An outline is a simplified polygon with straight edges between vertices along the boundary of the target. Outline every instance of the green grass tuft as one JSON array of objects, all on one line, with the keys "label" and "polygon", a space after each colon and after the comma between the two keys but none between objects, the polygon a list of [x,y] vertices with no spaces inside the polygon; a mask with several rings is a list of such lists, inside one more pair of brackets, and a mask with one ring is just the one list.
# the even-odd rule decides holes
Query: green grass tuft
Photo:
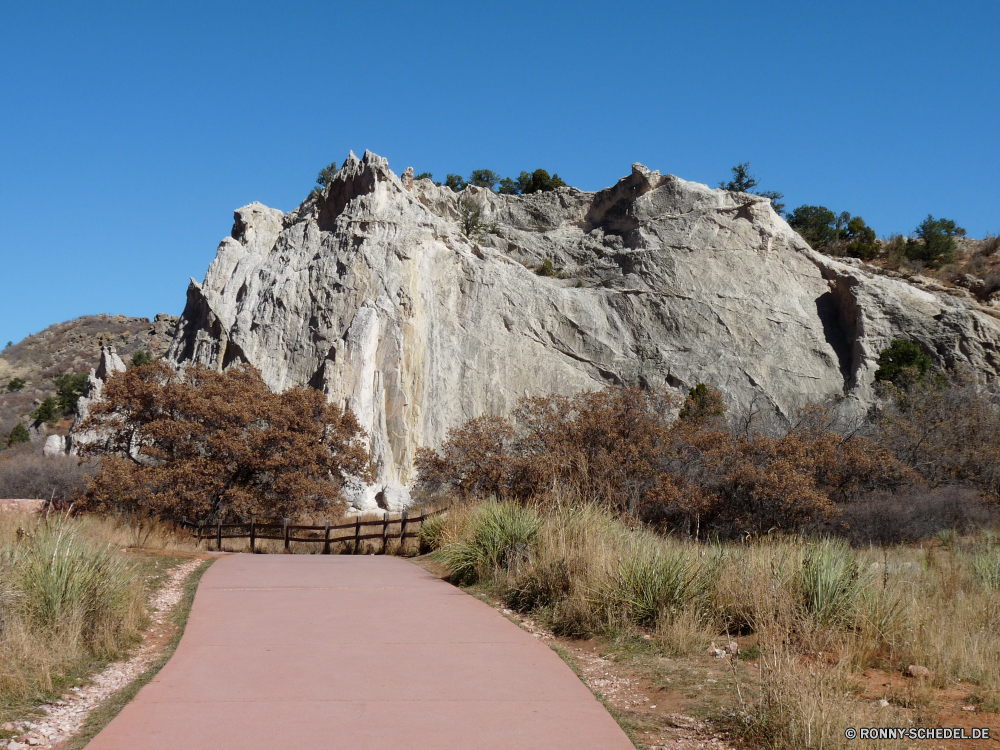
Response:
[{"label": "green grass tuft", "polygon": [[974,575],[986,588],[992,591],[1000,591],[1000,547],[990,546],[973,554],[970,561]]},{"label": "green grass tuft", "polygon": [[484,504],[477,509],[470,521],[472,525],[467,540],[449,542],[439,550],[438,556],[450,569],[453,579],[462,583],[470,584],[489,577],[493,572],[514,567],[528,556],[541,525],[541,520],[535,509],[492,501]]},{"label": "green grass tuft", "polygon": [[800,573],[804,607],[820,624],[849,623],[855,614],[858,601],[865,588],[861,565],[855,553],[845,541],[825,539],[809,548]]},{"label": "green grass tuft", "polygon": [[603,588],[602,596],[610,614],[638,626],[652,627],[664,616],[668,619],[704,589],[701,567],[692,561],[690,555],[682,549],[657,545],[639,544],[618,558],[616,567]]}]

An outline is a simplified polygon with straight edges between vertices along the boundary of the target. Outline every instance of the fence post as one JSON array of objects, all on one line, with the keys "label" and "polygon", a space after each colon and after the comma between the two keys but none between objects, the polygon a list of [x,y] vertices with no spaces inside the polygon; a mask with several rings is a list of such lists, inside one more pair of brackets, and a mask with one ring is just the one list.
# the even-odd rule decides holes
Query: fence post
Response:
[{"label": "fence post", "polygon": [[325,523],[324,542],[324,546],[322,554],[326,555],[330,554],[330,521],[326,519]]},{"label": "fence post", "polygon": [[424,524],[428,513],[426,507],[422,507],[421,512],[420,529],[422,530]]},{"label": "fence post", "polygon": [[402,549],[405,542],[405,534],[406,526],[408,518],[408,510],[403,510],[401,514],[400,529],[400,553],[402,553]]},{"label": "fence post", "polygon": [[221,521],[217,526],[217,551],[222,551],[222,526]]},{"label": "fence post", "polygon": [[360,513],[356,518],[355,536],[353,554],[358,554],[360,541],[361,518]]},{"label": "fence post", "polygon": [[287,519],[283,519],[283,525],[284,547],[283,554],[290,554],[290,544],[289,523],[290,519],[285,518]]},{"label": "fence post", "polygon": [[250,524],[250,549],[252,554],[256,553],[255,552],[255,521],[252,520]]},{"label": "fence post", "polygon": [[383,540],[382,553],[386,555],[387,548],[388,534],[388,530],[390,522],[390,513],[385,510],[383,518]]}]

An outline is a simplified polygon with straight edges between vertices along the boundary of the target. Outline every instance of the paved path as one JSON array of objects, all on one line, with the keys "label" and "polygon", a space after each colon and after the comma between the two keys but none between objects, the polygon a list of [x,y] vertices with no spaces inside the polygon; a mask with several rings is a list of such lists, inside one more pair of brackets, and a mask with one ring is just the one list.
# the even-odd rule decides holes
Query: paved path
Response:
[{"label": "paved path", "polygon": [[554,652],[483,603],[402,559],[381,556],[231,555],[218,560],[202,579],[185,633],[172,660],[88,746],[88,750],[262,750],[293,749],[420,750],[536,748],[540,750],[631,750],[632,744],[604,708]]}]

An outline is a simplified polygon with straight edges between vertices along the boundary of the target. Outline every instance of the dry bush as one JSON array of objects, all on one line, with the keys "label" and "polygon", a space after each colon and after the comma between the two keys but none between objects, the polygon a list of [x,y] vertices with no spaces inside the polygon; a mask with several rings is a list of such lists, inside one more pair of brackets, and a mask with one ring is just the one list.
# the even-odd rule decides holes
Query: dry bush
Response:
[{"label": "dry bush", "polygon": [[883,243],[882,252],[885,267],[892,270],[899,270],[905,272],[914,272],[920,268],[907,258],[907,239],[901,235],[897,234],[893,234],[888,240]]},{"label": "dry bush", "polygon": [[979,244],[977,251],[980,256],[988,257],[996,254],[997,250],[1000,250],[1000,236],[988,234]]},{"label": "dry bush", "polygon": [[724,548],[720,553],[721,557],[711,590],[710,606],[720,627],[733,634],[763,633],[778,642],[786,639],[797,618],[799,597],[797,585],[803,554],[802,546],[791,540],[768,540]]},{"label": "dry bush", "polygon": [[451,432],[438,452],[422,448],[417,457],[421,489],[435,493],[451,488],[464,499],[491,494],[502,499],[530,500],[562,487],[584,502],[594,502],[618,512],[669,528],[680,528],[698,537],[702,528],[725,535],[793,528],[832,517],[837,502],[871,490],[897,487],[909,479],[908,471],[885,450],[859,437],[845,438],[829,430],[827,412],[817,406],[804,410],[797,425],[780,437],[732,433],[723,422],[724,409],[719,395],[701,384],[683,405],[664,390],[615,387],[571,397],[553,396],[523,400],[511,418],[480,417]]},{"label": "dry bush", "polygon": [[766,648],[760,660],[759,680],[754,697],[741,705],[740,710],[731,725],[735,733],[747,744],[779,750],[846,749],[862,746],[868,748],[893,748],[899,745],[897,740],[866,741],[848,740],[843,731],[849,727],[891,726],[900,727],[908,725],[905,716],[896,708],[879,708],[871,702],[856,701],[850,697],[853,687],[850,665],[838,662],[831,664],[818,661],[803,665],[794,653],[780,646]]},{"label": "dry bush", "polygon": [[900,577],[906,581],[909,595],[907,609],[911,617],[911,637],[901,644],[903,661],[922,664],[930,669],[932,682],[937,687],[944,687],[958,680],[978,685],[977,698],[987,710],[1000,711],[1000,634],[996,626],[1000,619],[1000,592],[984,584],[976,574],[975,557],[981,548],[964,549],[958,544],[949,548],[929,547],[917,559],[918,564],[902,570]]},{"label": "dry bush", "polygon": [[982,500],[980,492],[970,488],[949,485],[933,489],[911,486],[893,494],[876,493],[853,502],[840,504],[838,516],[832,522],[819,526],[816,530],[841,535],[856,545],[889,545],[927,540],[942,530],[953,529],[963,534],[997,525],[997,504]]},{"label": "dry bush", "polygon": [[993,272],[988,274],[984,277],[984,285],[975,289],[976,295],[982,300],[989,300],[996,292],[1000,291],[1000,273]]},{"label": "dry bush", "polygon": [[101,469],[80,498],[81,509],[141,518],[215,523],[275,520],[315,512],[336,512],[343,506],[340,490],[347,474],[369,479],[371,470],[363,432],[351,412],[327,403],[322,393],[307,387],[294,388],[279,394],[271,393],[257,371],[245,365],[221,373],[198,366],[177,374],[161,361],[113,375],[106,384],[102,396],[80,429],[94,431],[100,438],[82,448],[89,455],[102,455]]},{"label": "dry bush", "polygon": [[70,456],[53,456],[47,457],[31,452],[30,446],[11,448],[0,455],[0,498],[41,499],[52,502],[58,507],[66,507],[77,493],[84,489],[88,478],[93,475],[95,468],[92,463],[82,463],[78,458]]},{"label": "dry bush", "polygon": [[466,425],[449,431],[448,438],[439,450],[420,449],[417,460],[422,489],[433,491],[450,487],[463,498],[481,497],[492,494],[499,498],[528,498],[550,490],[556,484],[573,487],[583,498],[600,499],[622,509],[635,509],[638,499],[652,481],[647,459],[652,456],[667,432],[671,412],[676,413],[678,405],[670,394],[656,389],[616,388],[569,397],[524,398],[511,418],[491,416],[470,420]]}]

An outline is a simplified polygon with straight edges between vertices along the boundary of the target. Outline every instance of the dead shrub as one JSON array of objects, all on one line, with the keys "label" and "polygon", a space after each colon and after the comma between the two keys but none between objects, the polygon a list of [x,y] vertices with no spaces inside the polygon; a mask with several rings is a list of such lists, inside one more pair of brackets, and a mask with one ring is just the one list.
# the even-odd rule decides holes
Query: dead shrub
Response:
[{"label": "dead shrub", "polygon": [[41,499],[52,502],[58,507],[68,505],[76,494],[84,489],[87,481],[95,470],[95,466],[72,456],[55,456],[45,457],[31,452],[30,447],[8,449],[0,457],[0,498]]},{"label": "dead shrub", "polygon": [[1000,398],[977,383],[970,372],[962,368],[930,378],[905,380],[901,387],[882,383],[883,404],[876,418],[878,442],[925,479],[932,486],[965,482],[980,488],[993,498],[1000,496],[1000,443],[995,439],[1000,430]]},{"label": "dead shrub", "polygon": [[816,530],[839,534],[855,545],[890,545],[928,540],[941,530],[953,529],[962,534],[997,525],[997,505],[983,500],[979,492],[973,489],[949,485],[933,489],[912,486],[893,494],[879,493],[839,506],[840,513],[835,521]]},{"label": "dead shrub", "polygon": [[994,255],[1000,248],[1000,236],[988,234],[980,243],[978,249],[978,254],[981,256],[988,257]]}]

